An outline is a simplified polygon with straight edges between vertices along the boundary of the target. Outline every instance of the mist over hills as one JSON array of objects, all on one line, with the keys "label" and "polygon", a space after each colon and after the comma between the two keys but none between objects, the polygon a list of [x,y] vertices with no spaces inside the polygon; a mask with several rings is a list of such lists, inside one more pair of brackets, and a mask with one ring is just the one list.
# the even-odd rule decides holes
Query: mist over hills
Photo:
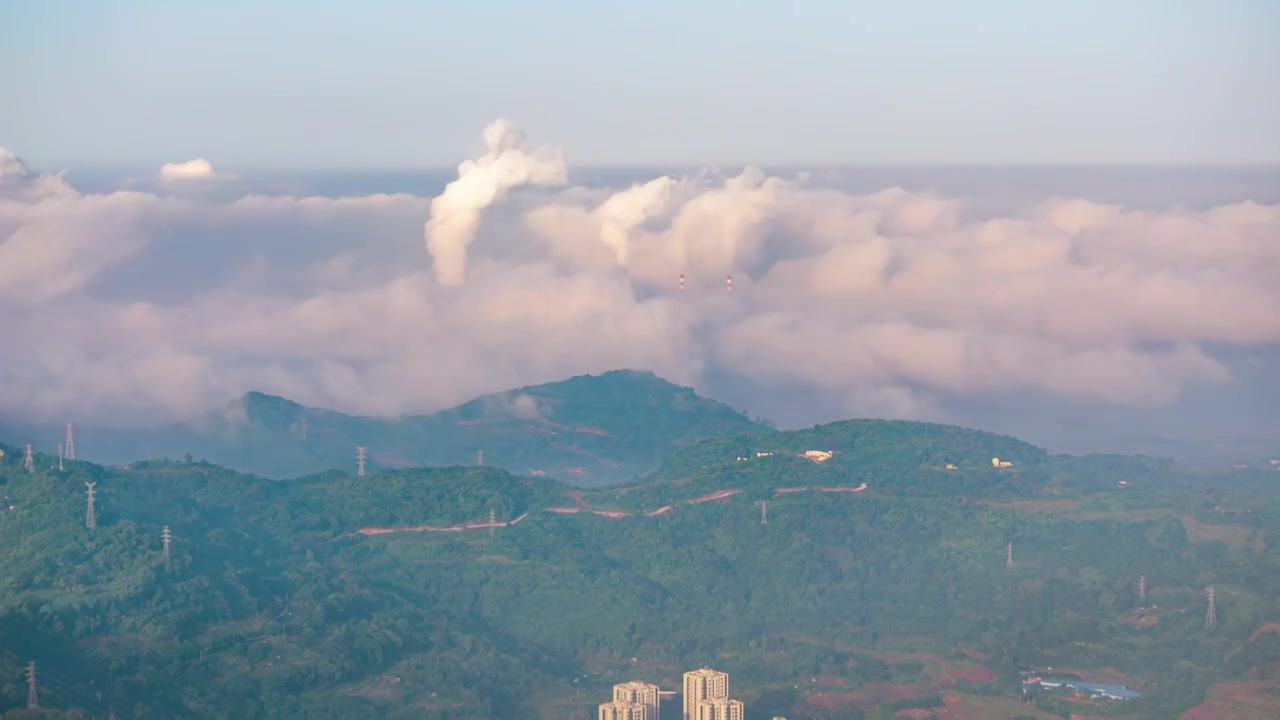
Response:
[{"label": "mist over hills", "polygon": [[[77,457],[107,464],[122,464],[142,460],[191,456],[243,472],[270,477],[290,477],[334,469],[355,469],[356,446],[368,447],[368,470],[413,466],[477,464],[482,451],[484,464],[508,469],[515,473],[552,476],[586,487],[627,481],[649,472],[674,451],[702,439],[766,430],[764,425],[727,406],[645,371],[619,370],[485,395],[459,406],[428,415],[383,418],[355,416],[299,404],[285,398],[253,392],[219,410],[189,422],[139,428],[77,427]],[[10,437],[31,437],[36,448],[52,453],[63,428],[8,429]]]}]

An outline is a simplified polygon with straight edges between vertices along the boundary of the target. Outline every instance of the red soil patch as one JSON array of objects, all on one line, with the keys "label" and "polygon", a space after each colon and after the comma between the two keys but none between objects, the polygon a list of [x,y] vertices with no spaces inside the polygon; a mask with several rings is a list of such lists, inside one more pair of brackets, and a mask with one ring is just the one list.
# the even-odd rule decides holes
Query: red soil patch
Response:
[{"label": "red soil patch", "polygon": [[931,684],[936,688],[946,687],[954,684],[958,680],[963,680],[976,684],[991,682],[995,677],[994,673],[984,666],[957,668],[952,664],[949,668],[947,660],[936,654],[924,652],[914,652],[901,654],[888,654],[877,656],[883,661],[892,664],[904,659],[914,659],[926,663],[930,663],[938,666],[938,673]]},{"label": "red soil patch", "polygon": [[735,494],[743,492],[741,489],[730,489],[728,490],[723,490],[708,494],[700,497],[684,501],[687,503],[692,504],[725,499]]},{"label": "red soil patch", "polygon": [[611,434],[601,429],[589,427],[579,427],[575,429],[579,432],[600,436],[612,437]]},{"label": "red soil patch", "polygon": [[896,718],[910,718],[914,720],[924,720],[925,718],[934,717],[935,713],[930,709],[909,709],[899,711],[893,716]]},{"label": "red soil patch", "polygon": [[995,676],[993,672],[984,666],[964,669],[951,669],[949,674],[958,680],[964,680],[971,683],[978,684],[982,684],[990,682],[994,680]]},{"label": "red soil patch", "polygon": [[1183,713],[1179,720],[1272,720],[1280,714],[1280,696],[1274,695],[1278,685],[1274,682],[1226,682],[1213,685],[1208,691],[1205,701],[1198,706]]},{"label": "red soil patch", "polygon": [[875,683],[863,686],[854,693],[847,695],[836,695],[835,697],[849,697],[853,704],[864,710],[870,711],[882,705],[907,698],[919,696],[928,690],[917,685]]},{"label": "red soil patch", "polygon": [[1280,623],[1264,623],[1257,628],[1250,636],[1250,642],[1256,640],[1262,633],[1269,632],[1273,632],[1280,633]]},{"label": "red soil patch", "polygon": [[1245,547],[1249,541],[1247,528],[1236,525],[1214,525],[1201,523],[1189,517],[1179,516],[1185,528],[1189,538],[1194,541],[1203,541],[1218,540],[1235,549]]},{"label": "red soil patch", "polygon": [[443,526],[424,526],[406,526],[379,528],[361,528],[357,532],[364,535],[376,535],[401,532],[459,532],[464,529],[465,525]]},{"label": "red soil patch", "polygon": [[571,514],[580,512],[582,508],[576,507],[550,507],[545,509],[549,512],[564,514]]},{"label": "red soil patch", "polygon": [[867,485],[864,481],[860,486],[854,487],[819,487],[817,489],[823,492],[847,492],[856,493],[861,492],[867,489]]},{"label": "red soil patch", "polygon": [[855,698],[855,694],[847,693],[815,693],[808,695],[805,699],[805,705],[828,714],[846,710],[852,707],[860,707],[864,704]]},{"label": "red soil patch", "polygon": [[802,492],[806,491],[810,488],[806,487],[786,487],[782,488],[775,488],[775,494],[784,494]]},{"label": "red soil patch", "polygon": [[971,659],[978,661],[985,661],[989,658],[988,654],[966,649],[961,649],[960,652]]}]

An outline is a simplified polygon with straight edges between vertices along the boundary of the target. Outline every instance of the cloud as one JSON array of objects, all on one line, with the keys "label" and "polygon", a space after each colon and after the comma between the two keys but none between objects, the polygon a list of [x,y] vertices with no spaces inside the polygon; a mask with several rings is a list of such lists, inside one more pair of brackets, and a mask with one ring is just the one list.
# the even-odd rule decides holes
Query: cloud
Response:
[{"label": "cloud", "polygon": [[448,286],[461,284],[466,277],[468,248],[479,226],[482,213],[488,207],[503,200],[511,190],[527,185],[544,186],[563,184],[567,179],[567,170],[562,154],[558,150],[539,148],[528,153],[524,149],[525,136],[509,120],[497,120],[484,129],[486,153],[478,159],[465,161],[458,167],[458,178],[448,184],[443,192],[432,201],[430,218],[425,226],[427,249],[433,260],[436,277],[440,284]]},{"label": "cloud", "polygon": [[162,179],[166,181],[198,180],[214,178],[216,174],[211,163],[202,157],[179,163],[167,163],[161,166],[159,173]]},{"label": "cloud", "polygon": [[7,148],[0,146],[0,201],[6,198],[22,200],[38,200],[43,198],[74,195],[76,191],[66,183],[61,174],[33,174],[23,160]]},{"label": "cloud", "polygon": [[[967,398],[1025,395],[1111,408],[1167,407],[1192,390],[1211,390],[1238,381],[1221,349],[1260,350],[1280,346],[1280,206],[1242,202],[1201,210],[1133,208],[1068,197],[1042,197],[999,215],[975,214],[965,197],[891,187],[863,194],[754,170],[626,180],[615,187],[564,187],[568,171],[558,149],[526,150],[522,133],[500,121],[485,130],[486,154],[459,167],[458,177],[435,199],[404,194],[330,198],[256,194],[238,198],[128,192],[80,195],[57,176],[34,175],[10,153],[0,153],[0,303],[10,341],[0,345],[0,413],[37,419],[128,422],[178,417],[217,407],[249,389],[280,394],[304,403],[369,414],[427,412],[493,391],[624,367],[643,368],[704,389],[721,375],[818,394],[845,414],[958,420],[952,409]],[[517,399],[509,412],[544,412]],[[754,412],[769,415],[769,407],[741,398]]]}]

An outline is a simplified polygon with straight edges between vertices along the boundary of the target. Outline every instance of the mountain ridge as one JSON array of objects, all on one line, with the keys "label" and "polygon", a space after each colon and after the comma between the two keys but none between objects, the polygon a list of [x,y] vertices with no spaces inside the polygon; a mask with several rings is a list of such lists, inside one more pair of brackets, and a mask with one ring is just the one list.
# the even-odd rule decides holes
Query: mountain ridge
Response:
[{"label": "mountain ridge", "polygon": [[[367,447],[368,469],[430,465],[494,464],[520,474],[546,474],[591,487],[631,480],[650,472],[673,451],[709,437],[764,431],[767,426],[724,404],[698,395],[693,389],[672,383],[649,371],[625,369],[489,393],[431,414],[384,417],[352,415],[324,408],[309,407],[282,396],[254,390],[194,420],[147,428],[78,428],[79,456],[107,464],[121,464],[143,459],[191,457],[208,460],[235,470],[271,477],[290,477],[355,466],[357,446]],[[60,431],[47,427],[27,434],[60,437]]]}]

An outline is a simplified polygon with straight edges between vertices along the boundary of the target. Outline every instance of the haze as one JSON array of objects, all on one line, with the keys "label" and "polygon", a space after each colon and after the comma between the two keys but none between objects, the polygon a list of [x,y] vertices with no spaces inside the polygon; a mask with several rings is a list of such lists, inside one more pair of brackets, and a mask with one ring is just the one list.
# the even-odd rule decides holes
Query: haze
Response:
[{"label": "haze", "polygon": [[[1280,50],[1275,3],[931,3],[926,8],[814,2],[788,15],[759,3],[668,5],[366,3],[355,18],[336,3],[9,3],[0,12],[0,310],[8,323],[0,351],[0,421],[148,423],[190,416],[253,389],[354,413],[428,412],[491,391],[619,368],[645,368],[788,427],[851,416],[936,419],[1010,432],[1056,449],[1250,453],[1280,431]],[[662,169],[602,170],[617,163]]]}]

